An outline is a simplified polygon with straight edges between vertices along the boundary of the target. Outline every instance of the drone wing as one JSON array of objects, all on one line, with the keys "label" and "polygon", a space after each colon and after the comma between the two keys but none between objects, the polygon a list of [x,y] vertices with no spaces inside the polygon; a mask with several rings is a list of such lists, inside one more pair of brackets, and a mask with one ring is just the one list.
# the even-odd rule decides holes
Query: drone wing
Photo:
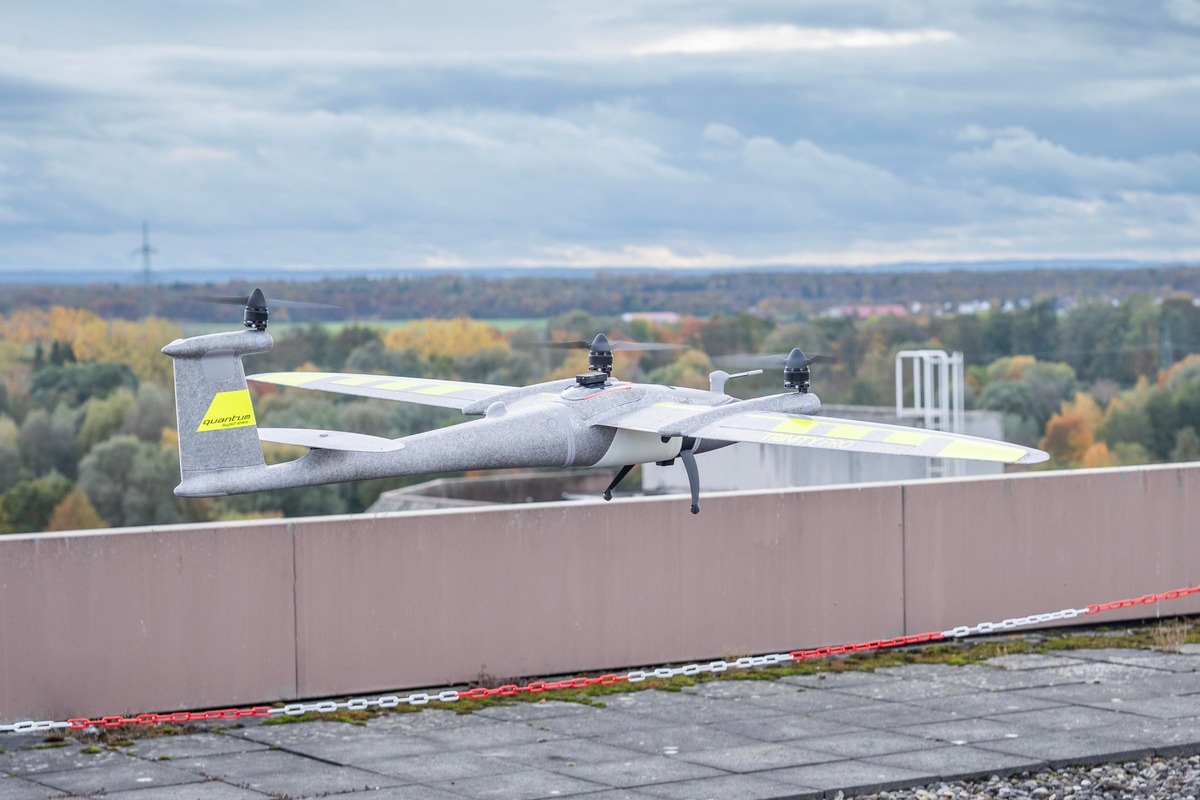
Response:
[{"label": "drone wing", "polygon": [[661,404],[605,423],[613,427],[658,433],[669,423],[684,429],[687,435],[696,438],[883,454],[978,460],[1014,464],[1033,464],[1048,460],[1048,454],[1037,449],[990,439],[903,426],[819,416],[748,410],[727,415],[687,431],[686,418],[711,409],[673,404]]},{"label": "drone wing", "polygon": [[461,410],[466,405],[516,388],[508,386],[433,379],[341,373],[297,372],[277,372],[246,376],[249,381],[366,397],[385,399]]}]

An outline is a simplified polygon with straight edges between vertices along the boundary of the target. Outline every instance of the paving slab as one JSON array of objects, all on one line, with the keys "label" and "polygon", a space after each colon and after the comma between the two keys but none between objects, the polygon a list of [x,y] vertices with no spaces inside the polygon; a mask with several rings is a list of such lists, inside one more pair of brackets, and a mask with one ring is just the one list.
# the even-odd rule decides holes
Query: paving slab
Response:
[{"label": "paving slab", "polygon": [[1038,759],[1056,768],[1073,764],[1120,762],[1140,759],[1155,754],[1154,746],[1135,742],[1094,732],[1068,731],[1040,731],[1012,739],[979,743],[973,746],[979,749]]},{"label": "paving slab", "polygon": [[30,781],[16,776],[0,775],[0,800],[46,800],[50,798],[60,798],[69,796],[65,792]]},{"label": "paving slab", "polygon": [[493,706],[465,715],[443,710],[384,714],[360,726],[328,721],[268,726],[250,719],[245,727],[139,740],[129,747],[46,746],[38,735],[19,734],[0,740],[0,800],[103,796],[137,800],[243,800],[266,796],[407,799],[585,797],[591,800],[647,800],[651,798],[828,798],[918,786],[932,782],[1056,766],[1200,753],[1200,652],[1186,654],[1107,650],[1001,657],[986,666],[913,665],[863,673],[790,676],[777,681],[713,681],[671,692],[658,690],[606,696],[601,706],[549,701]]},{"label": "paving slab", "polygon": [[746,703],[767,708],[777,714],[805,714],[822,711],[841,710],[871,706],[880,702],[867,697],[847,693],[802,687],[793,687],[793,691],[745,698]]},{"label": "paving slab", "polygon": [[100,794],[125,790],[166,786],[176,787],[181,784],[200,782],[204,778],[185,770],[157,762],[149,762],[131,758],[121,761],[94,765],[83,768],[40,773],[30,777],[33,781],[73,795]]},{"label": "paving slab", "polygon": [[488,757],[475,751],[448,751],[381,759],[373,761],[366,760],[356,761],[355,765],[363,769],[393,777],[407,783],[431,784],[497,774],[515,770],[513,763],[499,758]]},{"label": "paving slab", "polygon": [[719,727],[723,724],[754,726],[759,720],[699,725],[675,725],[670,727],[621,732],[602,737],[596,741],[646,754],[674,756],[709,750],[730,748],[757,743],[762,740]]},{"label": "paving slab", "polygon": [[900,702],[966,695],[977,691],[974,687],[964,683],[945,679],[939,676],[931,679],[901,679],[885,682],[846,687],[836,691],[871,699]]},{"label": "paving slab", "polygon": [[504,774],[439,783],[433,787],[462,796],[483,800],[487,798],[501,798],[505,800],[537,800],[541,798],[569,796],[594,793],[610,787],[603,784],[591,782],[549,771],[528,768]]},{"label": "paving slab", "polygon": [[102,795],[107,800],[262,800],[271,796],[262,793],[218,781],[206,781],[204,782],[156,788],[111,792]]},{"label": "paving slab", "polygon": [[545,719],[536,727],[526,723],[510,723],[492,722],[485,726],[470,726],[458,727],[443,731],[431,731],[425,734],[425,738],[442,745],[444,749],[472,750],[489,749],[520,744],[533,743],[559,736],[548,725],[554,719],[575,719],[572,717]]},{"label": "paving slab", "polygon": [[715,723],[711,727],[761,741],[783,741],[800,740],[870,730],[863,727],[817,718],[811,715],[781,715],[762,719],[734,721]]},{"label": "paving slab", "polygon": [[978,690],[973,694],[928,699],[921,701],[920,706],[927,709],[947,712],[959,717],[999,716],[1010,713],[1045,709],[1070,705],[1068,700],[1049,700],[1031,696],[1022,689],[1000,691]]},{"label": "paving slab", "polygon": [[805,746],[823,752],[844,758],[856,758],[897,753],[903,753],[938,748],[942,745],[929,739],[892,731],[867,730],[860,732],[849,733],[823,737],[806,741]]},{"label": "paving slab", "polygon": [[1083,660],[1102,661],[1116,664],[1138,666],[1172,672],[1191,673],[1200,671],[1200,654],[1187,654],[1159,651],[1106,648],[1093,650],[1072,651],[1072,657]]},{"label": "paving slab", "polygon": [[870,763],[916,770],[938,776],[938,780],[966,780],[998,773],[1012,773],[1038,770],[1048,765],[1042,758],[1025,755],[1004,755],[998,757],[997,752],[979,749],[969,746],[951,746],[890,755],[872,756],[864,760]]},{"label": "paving slab", "polygon": [[673,800],[714,800],[734,797],[738,800],[772,800],[801,797],[806,791],[814,795],[820,794],[817,790],[808,789],[754,775],[722,776],[690,781],[684,781],[640,787],[639,791],[648,796]]},{"label": "paving slab", "polygon": [[882,764],[874,764],[857,760],[842,760],[838,761],[767,771],[757,775],[763,778],[796,785],[803,788],[825,792],[842,792],[846,795],[870,794],[917,785],[928,782],[928,774],[917,770]]},{"label": "paving slab", "polygon": [[215,733],[197,733],[183,737],[170,736],[139,740],[130,747],[123,750],[128,754],[149,760],[156,760],[228,754],[269,749],[268,744],[239,737]]},{"label": "paving slab", "polygon": [[963,745],[986,741],[994,741],[1015,738],[1034,729],[1026,728],[1008,721],[1003,717],[993,719],[971,718],[947,722],[929,723],[904,727],[896,732],[953,745]]},{"label": "paving slab", "polygon": [[545,769],[554,769],[579,765],[622,761],[640,757],[646,753],[588,738],[565,738],[481,751],[481,755],[499,764],[517,764]]},{"label": "paving slab", "polygon": [[181,760],[171,762],[199,778],[210,778],[269,794],[304,797],[381,788],[401,785],[404,781],[375,772],[332,764],[281,751],[268,750]]},{"label": "paving slab", "polygon": [[580,778],[609,787],[630,788],[653,784],[719,776],[727,774],[717,769],[683,760],[659,756],[639,755],[629,759],[592,764],[580,764],[570,767],[565,766],[555,767],[554,771]]},{"label": "paving slab", "polygon": [[83,752],[87,747],[74,741],[60,747],[46,747],[40,742],[24,750],[11,750],[0,757],[0,773],[17,775],[27,777],[41,773],[88,768],[103,764],[124,763],[132,757],[116,749],[103,748],[94,753]]},{"label": "paving slab", "polygon": [[875,701],[871,705],[846,708],[837,708],[812,714],[814,718],[867,728],[889,730],[910,725],[926,723],[949,721],[959,718],[957,714],[923,707],[918,705]]},{"label": "paving slab", "polygon": [[1084,706],[1065,705],[1053,708],[1006,714],[995,719],[1005,724],[1032,729],[1058,731],[1094,731],[1109,726],[1117,725],[1125,721],[1120,713]]},{"label": "paving slab", "polygon": [[673,727],[677,722],[659,719],[647,714],[633,714],[618,710],[603,709],[604,713],[597,713],[600,709],[592,709],[591,713],[585,715],[556,717],[538,721],[538,730],[547,731],[567,736],[598,737],[628,731],[668,727]]},{"label": "paving slab", "polygon": [[531,721],[553,717],[586,714],[590,706],[581,703],[543,700],[535,703],[525,702],[502,706],[486,707],[473,712],[473,715],[500,721]]},{"label": "paving slab", "polygon": [[757,772],[770,769],[807,764],[812,764],[838,760],[838,756],[825,752],[807,748],[797,744],[785,743],[757,743],[757,744],[693,753],[683,757],[690,762],[712,767],[728,772],[738,773]]},{"label": "paving slab", "polygon": [[1119,707],[1122,712],[1161,719],[1170,719],[1193,718],[1200,716],[1200,694],[1178,696],[1162,696],[1146,698],[1139,698],[1123,701]]},{"label": "paving slab", "polygon": [[[407,786],[391,787],[367,792],[338,795],[343,800],[462,800],[464,795],[421,785],[405,785]],[[137,798],[129,798],[129,800],[137,800]]]}]

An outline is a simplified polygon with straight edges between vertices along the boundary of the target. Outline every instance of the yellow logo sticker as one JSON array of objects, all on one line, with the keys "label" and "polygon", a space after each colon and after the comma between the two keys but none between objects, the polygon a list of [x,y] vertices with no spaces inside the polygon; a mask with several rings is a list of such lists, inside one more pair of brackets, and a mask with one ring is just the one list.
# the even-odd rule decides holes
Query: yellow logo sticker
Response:
[{"label": "yellow logo sticker", "polygon": [[244,389],[216,393],[205,415],[197,428],[197,432],[220,430],[256,425],[256,422],[248,390]]}]

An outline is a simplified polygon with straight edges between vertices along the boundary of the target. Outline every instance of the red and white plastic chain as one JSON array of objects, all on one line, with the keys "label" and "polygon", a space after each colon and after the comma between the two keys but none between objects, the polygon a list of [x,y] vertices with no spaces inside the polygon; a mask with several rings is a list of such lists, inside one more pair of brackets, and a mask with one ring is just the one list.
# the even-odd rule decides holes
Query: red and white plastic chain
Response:
[{"label": "red and white plastic chain", "polygon": [[664,679],[791,663],[810,659],[983,635],[1141,605],[1150,605],[1200,593],[1200,585],[1140,597],[1028,616],[956,627],[950,630],[765,655],[744,657],[731,661],[721,660],[678,666],[549,681],[534,681],[524,685],[512,684],[493,688],[477,687],[467,690],[445,690],[431,694],[426,692],[344,700],[191,712],[145,713],[130,717],[118,715],[98,718],[74,718],[63,721],[25,721],[0,725],[0,733],[21,733],[68,729],[76,730],[133,724],[146,725],[239,719],[249,717],[299,716],[303,714],[393,708],[403,705],[419,706],[432,702],[450,703],[463,699],[481,699],[621,683],[637,683],[651,678]]}]

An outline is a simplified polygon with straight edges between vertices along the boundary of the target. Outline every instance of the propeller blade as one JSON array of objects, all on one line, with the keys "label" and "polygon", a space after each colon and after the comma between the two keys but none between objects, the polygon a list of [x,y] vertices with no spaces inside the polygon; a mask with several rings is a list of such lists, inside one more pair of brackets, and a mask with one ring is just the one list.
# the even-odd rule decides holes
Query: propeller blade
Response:
[{"label": "propeller blade", "polygon": [[618,340],[614,341],[609,340],[604,334],[598,334],[592,341],[578,340],[556,341],[544,341],[525,343],[525,346],[549,349],[579,349],[597,352],[611,352],[616,350],[627,351],[649,351],[686,349],[687,345],[657,342],[638,342]]},{"label": "propeller blade", "polygon": [[614,350],[631,351],[658,351],[687,349],[687,345],[671,343],[653,342],[639,343],[641,342],[616,341],[611,343]]},{"label": "propeller blade", "polygon": [[[188,295],[183,298],[189,301],[215,304],[243,306],[248,305],[253,295],[230,296],[214,295]],[[339,309],[337,305],[304,301],[284,300],[277,299],[266,301],[265,296],[263,300],[268,303],[271,308],[284,308]]]},{"label": "propeller blade", "polygon": [[[760,366],[765,367],[786,365],[791,353],[774,353],[772,354],[731,354],[711,357],[712,363],[719,366]],[[804,359],[803,363],[797,366],[823,362],[830,362],[838,360],[836,356],[819,354],[807,355],[801,353]]]}]

